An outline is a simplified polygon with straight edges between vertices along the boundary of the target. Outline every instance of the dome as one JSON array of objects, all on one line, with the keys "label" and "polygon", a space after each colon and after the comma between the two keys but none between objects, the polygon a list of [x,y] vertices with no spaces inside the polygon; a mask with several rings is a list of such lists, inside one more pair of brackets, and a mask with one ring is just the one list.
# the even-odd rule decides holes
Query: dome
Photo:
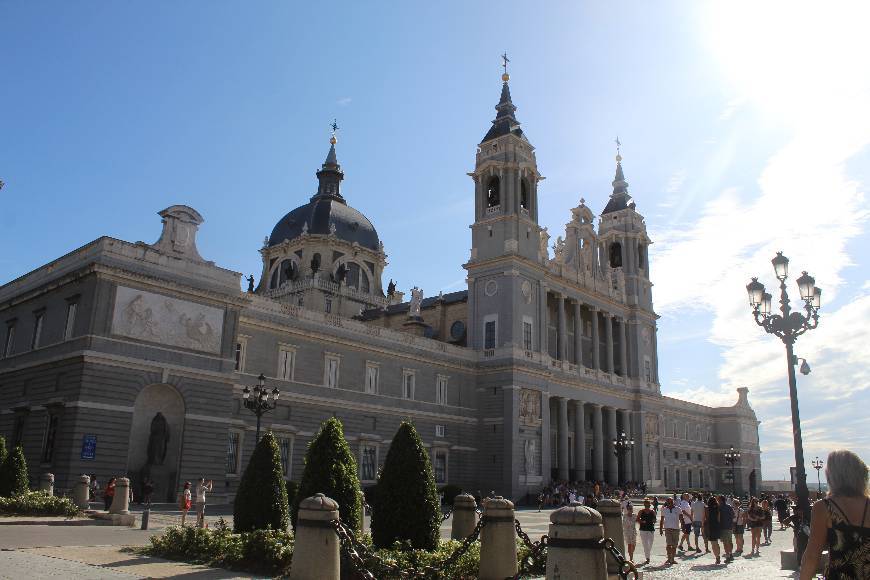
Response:
[{"label": "dome", "polygon": [[336,237],[349,243],[357,242],[361,246],[378,251],[380,243],[378,235],[373,225],[361,212],[334,198],[314,196],[310,202],[293,210],[284,216],[275,226],[269,238],[269,247],[279,244],[286,240],[292,240],[302,235],[304,226],[307,222],[307,233],[326,235],[330,234],[330,224],[334,224]]}]

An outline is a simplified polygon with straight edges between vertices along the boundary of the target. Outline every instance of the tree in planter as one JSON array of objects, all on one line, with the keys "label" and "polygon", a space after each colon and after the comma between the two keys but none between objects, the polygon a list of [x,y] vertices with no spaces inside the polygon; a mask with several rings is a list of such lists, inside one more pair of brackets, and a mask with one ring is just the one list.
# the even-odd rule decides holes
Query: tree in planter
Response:
[{"label": "tree in planter", "polygon": [[319,431],[309,445],[305,458],[305,467],[292,509],[292,521],[295,529],[299,505],[301,501],[318,493],[322,493],[339,503],[339,517],[351,529],[360,530],[362,522],[362,495],[357,469],[357,464],[344,436],[341,422],[333,417],[322,423]]},{"label": "tree in planter", "polygon": [[377,486],[371,524],[373,544],[379,548],[388,548],[396,541],[408,541],[413,548],[431,550],[437,548],[441,518],[439,498],[429,457],[413,425],[404,421],[400,426],[390,445]]},{"label": "tree in planter", "polygon": [[276,439],[271,432],[267,432],[258,442],[242,477],[236,496],[234,506],[234,532],[247,532],[259,529],[287,530],[289,522],[289,509],[286,486],[283,476],[279,447]]},{"label": "tree in planter", "polygon": [[27,466],[22,447],[19,444],[12,452],[7,454],[0,472],[0,496],[14,496],[29,492],[29,486]]}]

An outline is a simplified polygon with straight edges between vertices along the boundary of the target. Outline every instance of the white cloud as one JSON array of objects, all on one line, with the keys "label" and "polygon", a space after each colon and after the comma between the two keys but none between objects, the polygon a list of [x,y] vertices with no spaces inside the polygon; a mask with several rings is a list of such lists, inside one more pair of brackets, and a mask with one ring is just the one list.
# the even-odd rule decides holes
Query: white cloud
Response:
[{"label": "white cloud", "polygon": [[346,106],[352,102],[352,98],[350,97],[341,97],[343,98],[339,98],[336,102],[339,106]]},{"label": "white cloud", "polygon": [[743,97],[737,97],[730,100],[722,111],[719,116],[719,121],[725,121],[731,119],[737,110],[741,108],[746,102],[746,99]]}]

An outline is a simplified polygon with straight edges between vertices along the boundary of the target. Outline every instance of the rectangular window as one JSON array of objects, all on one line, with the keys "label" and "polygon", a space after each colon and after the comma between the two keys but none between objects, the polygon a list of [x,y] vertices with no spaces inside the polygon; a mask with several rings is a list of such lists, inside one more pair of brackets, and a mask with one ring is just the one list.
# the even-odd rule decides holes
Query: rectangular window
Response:
[{"label": "rectangular window", "polygon": [[235,348],[235,364],[234,369],[238,372],[245,372],[245,367],[246,350],[247,342],[247,337],[240,337]]},{"label": "rectangular window", "polygon": [[433,468],[436,484],[446,484],[448,477],[447,469],[448,451],[445,449],[435,449],[433,452]]},{"label": "rectangular window", "polygon": [[376,363],[366,362],[365,388],[365,392],[369,394],[375,394],[378,392],[379,372],[379,367]]},{"label": "rectangular window", "polygon": [[68,304],[66,320],[64,331],[64,340],[68,340],[73,337],[75,321],[77,309],[77,302],[69,302]]},{"label": "rectangular window", "polygon": [[679,488],[681,484],[680,481],[680,471],[677,467],[677,469],[675,469],[675,483],[677,488]]},{"label": "rectangular window", "polygon": [[377,472],[377,446],[373,444],[365,442],[361,444],[360,456],[360,481],[375,481]]},{"label": "rectangular window", "polygon": [[697,454],[697,458],[699,462],[703,461],[703,457],[701,453]]},{"label": "rectangular window", "polygon": [[293,438],[289,437],[279,436],[278,439],[282,471],[284,477],[289,479],[291,476],[291,466],[292,456]]},{"label": "rectangular window", "polygon": [[496,344],[496,320],[489,320],[484,322],[484,349],[494,349]]},{"label": "rectangular window", "polygon": [[688,440],[690,437],[690,428],[688,424],[686,424],[685,427],[685,435],[684,439]]},{"label": "rectangular window", "polygon": [[13,430],[12,445],[9,449],[11,450],[22,444],[26,418],[26,414],[17,414],[15,420]]},{"label": "rectangular window", "polygon": [[337,356],[331,355],[327,355],[325,359],[324,370],[324,386],[331,388],[338,388],[339,380],[340,360]]},{"label": "rectangular window", "polygon": [[441,437],[441,438],[445,437],[446,429],[445,425],[436,425],[435,428],[435,436],[437,437]]},{"label": "rectangular window", "polygon": [[43,463],[51,463],[53,457],[59,420],[59,416],[55,414],[49,414],[47,417],[46,428],[43,445],[42,460]]},{"label": "rectangular window", "polygon": [[674,451],[674,457],[675,459],[679,459],[679,453],[676,451]]},{"label": "rectangular window", "polygon": [[331,313],[332,309],[332,300],[330,299],[326,299],[325,302],[325,312],[327,313]]},{"label": "rectangular window", "polygon": [[45,315],[44,312],[38,312],[34,314],[34,325],[32,341],[31,345],[31,349],[35,349],[39,346],[43,327],[44,319]]},{"label": "rectangular window", "polygon": [[652,382],[651,363],[650,359],[644,359],[644,375],[646,382]]},{"label": "rectangular window", "polygon": [[523,348],[526,350],[532,350],[533,346],[532,338],[533,330],[533,324],[530,318],[524,317],[523,324]]},{"label": "rectangular window", "polygon": [[229,431],[228,434],[226,458],[226,474],[238,474],[239,465],[240,433],[236,431]]},{"label": "rectangular window", "polygon": [[447,389],[448,377],[442,375],[438,375],[436,379],[436,404],[443,405],[447,405]]},{"label": "rectangular window", "polygon": [[12,356],[11,355],[14,349],[16,327],[15,323],[10,323],[7,325],[7,329],[4,347],[3,351],[4,357]]},{"label": "rectangular window", "polygon": [[415,395],[415,379],[416,373],[412,370],[403,370],[402,397],[406,399],[413,400]]},{"label": "rectangular window", "polygon": [[691,455],[688,451],[686,454],[686,460],[689,461],[691,460]]},{"label": "rectangular window", "polygon": [[293,380],[295,363],[295,349],[291,347],[279,346],[278,361],[277,378],[285,380]]}]

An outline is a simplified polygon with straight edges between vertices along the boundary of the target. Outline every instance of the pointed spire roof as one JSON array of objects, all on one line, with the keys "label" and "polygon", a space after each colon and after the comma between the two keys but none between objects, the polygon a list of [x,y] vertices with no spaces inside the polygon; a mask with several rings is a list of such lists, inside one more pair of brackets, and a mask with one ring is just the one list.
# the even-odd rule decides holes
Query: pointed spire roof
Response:
[{"label": "pointed spire roof", "polygon": [[493,121],[493,125],[489,130],[482,140],[481,143],[509,134],[512,134],[527,141],[527,140],[514,113],[518,108],[512,103],[509,85],[509,76],[506,71],[502,76],[503,83],[499,102],[496,106],[497,116]]},{"label": "pointed spire roof", "polygon": [[319,199],[332,199],[341,203],[346,203],[340,192],[340,184],[344,176],[338,161],[335,147],[337,140],[334,132],[337,127],[334,127],[332,136],[330,139],[330,148],[320,171],[316,173],[319,183],[318,190],[316,194],[312,197],[312,201]]},{"label": "pointed spire roof", "polygon": [[631,197],[628,193],[628,183],[625,179],[621,163],[622,157],[618,152],[616,159],[617,163],[614,180],[612,181],[613,191],[607,204],[601,215],[629,208]]}]

